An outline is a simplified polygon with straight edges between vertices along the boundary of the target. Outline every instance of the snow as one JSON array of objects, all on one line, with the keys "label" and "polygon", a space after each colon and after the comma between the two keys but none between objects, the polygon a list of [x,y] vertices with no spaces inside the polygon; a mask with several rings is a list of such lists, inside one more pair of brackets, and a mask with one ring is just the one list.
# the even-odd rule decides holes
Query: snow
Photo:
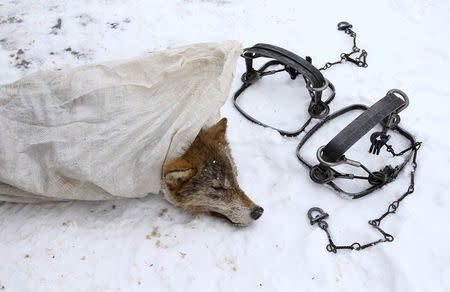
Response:
[{"label": "snow", "polygon": [[[415,193],[403,201],[397,214],[383,221],[383,227],[396,237],[393,242],[359,252],[328,253],[325,249],[326,237],[322,230],[309,224],[305,214],[310,207],[319,206],[331,215],[328,222],[336,243],[364,242],[377,239],[379,234],[366,223],[384,212],[388,204],[404,192],[409,184],[409,166],[396,181],[368,197],[353,201],[344,200],[330,190],[311,181],[306,170],[296,159],[295,149],[301,137],[284,138],[274,131],[250,123],[235,110],[230,99],[221,111],[229,120],[228,138],[239,174],[239,184],[254,201],[264,207],[266,213],[256,222],[247,228],[236,228],[219,219],[204,215],[192,215],[172,206],[156,194],[142,199],[106,202],[76,202],[30,205],[0,203],[0,291],[50,291],[73,290],[98,291],[382,291],[450,291],[449,204],[448,190],[450,186],[448,175],[450,141],[446,135],[450,120],[447,81],[450,56],[447,48],[450,43],[449,23],[450,3],[446,1],[328,1],[197,1],[42,1],[4,1],[0,4],[0,84],[6,84],[38,70],[59,70],[89,63],[132,57],[153,51],[191,43],[237,39],[247,47],[259,42],[273,43],[302,55],[310,55],[317,66],[336,59],[352,45],[349,37],[335,29],[337,22],[346,20],[354,24],[359,46],[367,50],[369,67],[364,70],[347,63],[328,70],[323,74],[336,85],[337,95],[331,106],[332,111],[354,103],[372,104],[392,88],[399,88],[410,96],[410,105],[402,114],[402,124],[425,143],[419,153]],[[241,100],[243,107],[267,122],[294,128],[306,119],[306,94],[301,80],[293,81],[281,74],[272,78],[268,77],[244,93]],[[317,145],[327,141],[350,120],[349,116],[324,128],[305,146],[304,153],[312,161]],[[368,159],[366,137],[347,153],[350,158]],[[239,60],[232,92],[240,86],[239,76],[245,70],[244,62]],[[372,167],[385,163],[370,157]]]}]

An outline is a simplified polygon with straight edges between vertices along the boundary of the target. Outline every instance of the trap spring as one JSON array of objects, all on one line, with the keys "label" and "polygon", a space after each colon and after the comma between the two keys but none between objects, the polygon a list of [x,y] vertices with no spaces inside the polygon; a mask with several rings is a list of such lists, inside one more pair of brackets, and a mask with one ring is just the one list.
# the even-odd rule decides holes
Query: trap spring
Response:
[{"label": "trap spring", "polygon": [[[235,107],[240,113],[250,121],[264,127],[268,127],[278,131],[281,135],[290,137],[295,136],[304,131],[312,119],[322,119],[329,114],[329,104],[333,99],[335,95],[335,90],[333,84],[326,79],[318,69],[311,64],[311,59],[307,57],[306,60],[291,52],[279,47],[261,43],[249,48],[244,49],[242,56],[245,60],[246,64],[246,72],[242,75],[241,79],[243,83],[240,89],[238,89],[234,95],[233,99]],[[300,74],[305,81],[305,86],[311,98],[311,101],[308,110],[309,118],[298,130],[288,131],[272,127],[256,119],[242,109],[238,102],[238,98],[244,91],[263,77],[284,71],[287,72],[292,80],[296,79]],[[269,58],[274,60],[269,61],[258,69],[253,69],[253,60],[262,57]],[[332,91],[326,100],[322,100],[323,92],[328,89]],[[270,66],[284,66],[284,68],[276,70],[267,70]]]},{"label": "trap spring", "polygon": [[[383,98],[370,107],[358,104],[349,106],[342,109],[331,114],[311,128],[303,137],[297,147],[297,157],[301,163],[310,170],[310,177],[314,182],[327,185],[336,191],[343,197],[349,199],[357,199],[367,195],[387,184],[393,181],[411,158],[412,152],[406,154],[401,164],[394,166],[387,165],[379,170],[372,171],[362,163],[345,157],[345,152],[373,128],[377,125],[381,126],[383,130],[374,132],[370,137],[371,146],[369,148],[369,153],[378,155],[384,145],[389,150],[387,142],[389,141],[389,132],[397,132],[410,143],[410,150],[416,143],[414,137],[408,132],[399,126],[400,120],[399,114],[409,103],[409,99],[406,94],[396,88],[389,91]],[[314,165],[307,161],[302,155],[301,151],[306,142],[321,128],[335,119],[352,111],[362,111],[362,113],[333,138],[329,143],[323,146],[319,147],[316,153],[318,164]],[[338,179],[357,180],[368,180],[368,188],[356,192],[345,190],[335,182]],[[368,175],[364,176],[349,173],[341,173],[335,166],[346,164],[363,170]],[[401,153],[404,154],[409,151],[405,151]]]},{"label": "trap spring", "polygon": [[[306,129],[313,119],[324,119],[330,112],[329,105],[335,96],[335,86],[325,78],[320,71],[325,70],[335,65],[348,61],[360,67],[368,67],[366,60],[367,52],[359,48],[356,43],[356,34],[352,29],[352,25],[344,21],[337,25],[338,30],[343,31],[352,37],[353,41],[352,51],[348,53],[342,53],[340,61],[334,62],[327,62],[322,68],[318,69],[312,65],[312,59],[308,56],[304,59],[296,54],[285,49],[273,45],[260,43],[248,48],[244,49],[241,55],[245,60],[246,66],[246,71],[241,78],[243,85],[234,93],[233,101],[235,108],[246,118],[250,121],[261,126],[271,128],[277,131],[284,136],[293,137],[298,135]],[[244,91],[263,77],[275,74],[281,72],[287,72],[292,80],[296,79],[300,74],[305,82],[305,86],[311,97],[311,101],[308,110],[309,117],[304,124],[294,131],[289,131],[270,126],[256,119],[242,109],[238,102],[238,98]],[[273,59],[263,65],[258,69],[253,69],[253,60],[261,57]],[[270,67],[279,65],[285,68],[273,70],[266,70]],[[326,100],[322,100],[322,96],[325,91],[331,91]],[[360,52],[359,56],[355,58],[352,57]]]}]

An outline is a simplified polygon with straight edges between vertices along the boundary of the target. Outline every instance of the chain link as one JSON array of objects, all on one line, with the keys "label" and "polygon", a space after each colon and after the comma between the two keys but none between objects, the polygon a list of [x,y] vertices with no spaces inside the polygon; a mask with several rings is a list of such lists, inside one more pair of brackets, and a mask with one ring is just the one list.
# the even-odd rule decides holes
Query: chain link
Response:
[{"label": "chain link", "polygon": [[393,235],[386,232],[380,227],[383,219],[389,215],[396,213],[403,199],[414,192],[415,184],[414,178],[417,167],[417,153],[421,146],[422,142],[416,142],[410,147],[396,154],[391,145],[386,145],[388,151],[394,156],[398,156],[402,155],[408,151],[412,150],[413,152],[412,166],[413,168],[410,174],[410,184],[406,192],[402,194],[399,198],[391,203],[388,207],[387,211],[380,216],[379,218],[368,221],[368,225],[369,224],[378,231],[380,232],[383,237],[375,241],[364,244],[360,244],[359,242],[355,242],[349,245],[336,245],[333,241],[330,233],[328,229],[328,224],[323,219],[318,221],[317,222],[320,228],[325,231],[329,242],[326,247],[327,251],[335,253],[339,250],[343,249],[356,250],[362,250],[367,248],[378,244],[384,242],[392,242],[394,239]]},{"label": "chain link", "polygon": [[[352,26],[349,23],[343,31],[353,39],[353,44],[352,51],[348,53],[342,53],[340,56],[340,60],[333,62],[328,62],[322,67],[318,69],[321,70],[325,70],[333,66],[338,64],[342,64],[345,60],[346,61],[353,63],[359,67],[364,67],[364,68],[368,66],[366,59],[368,54],[367,53],[364,49],[360,49],[357,45],[356,40],[356,36],[357,36],[355,32],[351,30]],[[353,58],[352,55],[358,54],[356,53],[361,53],[355,58]],[[338,24],[338,29],[341,30],[339,27],[340,24]]]},{"label": "chain link", "polygon": [[[398,153],[395,152],[392,146],[387,144],[389,137],[375,137],[371,138],[372,145],[369,151],[374,154],[378,154],[382,146],[386,146],[386,150],[394,156],[400,156],[409,151],[413,151],[413,157],[412,164],[413,168],[410,174],[410,184],[406,192],[401,195],[398,199],[389,204],[386,212],[376,219],[370,220],[367,223],[377,230],[383,237],[379,239],[365,244],[355,242],[349,245],[336,245],[334,242],[330,233],[328,224],[324,219],[329,215],[327,214],[322,218],[318,218],[315,222],[311,222],[311,224],[317,223],[320,228],[326,233],[329,242],[326,247],[327,251],[335,253],[339,250],[345,249],[352,250],[362,250],[376,245],[383,242],[391,242],[394,240],[394,236],[386,232],[380,227],[382,220],[388,216],[388,215],[396,213],[403,199],[414,192],[415,184],[414,178],[417,167],[417,153],[421,146],[421,142],[416,142],[411,146]],[[347,53],[342,53],[340,56],[340,60],[333,62],[328,62],[318,70],[326,70],[335,65],[344,63],[345,61],[350,62],[360,67],[367,67],[368,65],[366,61],[368,55],[366,51],[358,47],[356,39],[357,35],[352,29],[352,25],[347,22],[340,22],[337,29],[343,31],[353,39],[353,46],[351,52]],[[381,132],[382,135],[385,131]]]},{"label": "chain link", "polygon": [[395,153],[394,148],[393,150],[392,145],[385,144],[388,152],[390,152],[394,157],[396,156],[400,156],[406,153],[406,152],[416,148],[420,148],[421,144],[421,142],[416,142],[411,146],[398,153]]}]

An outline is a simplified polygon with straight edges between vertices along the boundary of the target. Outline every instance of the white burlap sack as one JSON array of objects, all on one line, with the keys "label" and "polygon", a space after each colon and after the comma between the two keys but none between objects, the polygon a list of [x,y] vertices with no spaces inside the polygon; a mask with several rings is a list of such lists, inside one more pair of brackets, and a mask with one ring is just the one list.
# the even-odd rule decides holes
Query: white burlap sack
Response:
[{"label": "white burlap sack", "polygon": [[164,162],[182,153],[182,149],[190,144],[203,126],[210,125],[219,118],[219,110],[228,97],[237,58],[240,52],[240,44],[231,40],[223,43],[197,44],[154,53],[134,59],[80,67],[63,72],[38,72],[11,84],[0,86],[0,201],[33,202],[56,200],[98,200],[142,197],[150,193],[158,193],[161,189],[161,174]]}]

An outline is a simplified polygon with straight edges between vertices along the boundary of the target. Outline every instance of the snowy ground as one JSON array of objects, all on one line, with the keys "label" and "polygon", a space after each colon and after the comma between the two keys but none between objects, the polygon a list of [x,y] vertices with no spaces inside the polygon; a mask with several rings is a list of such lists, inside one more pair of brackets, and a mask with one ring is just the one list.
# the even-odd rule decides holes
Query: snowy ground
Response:
[{"label": "snowy ground", "polygon": [[[386,220],[382,225],[396,237],[394,242],[360,252],[344,252],[334,255],[325,251],[325,233],[307,223],[306,212],[311,206],[320,206],[332,215],[328,221],[337,244],[373,240],[379,236],[366,222],[384,212],[387,205],[404,191],[409,182],[406,171],[395,182],[366,198],[354,201],[343,200],[332,191],[310,181],[307,171],[296,161],[295,148],[300,138],[284,138],[274,131],[251,124],[237,113],[229,101],[221,112],[229,118],[229,140],[238,169],[240,186],[266,210],[263,217],[250,227],[238,229],[221,220],[204,215],[194,216],[174,207],[156,195],[142,199],[108,202],[76,202],[38,205],[0,204],[0,291],[131,291],[135,290],[158,291],[450,291],[450,211],[448,168],[450,160],[450,141],[446,135],[450,123],[448,77],[450,35],[449,28],[450,5],[448,1],[387,0],[375,1],[241,1],[212,0],[194,1],[83,1],[5,0],[0,3],[0,84],[9,83],[32,72],[45,69],[58,70],[89,63],[137,56],[148,52],[191,43],[237,39],[248,47],[258,42],[274,43],[302,55],[310,55],[318,66],[337,57],[351,47],[351,39],[334,28],[338,21],[347,20],[354,24],[360,46],[368,51],[369,68],[363,69],[347,64],[327,70],[324,75],[335,84],[338,93],[331,110],[353,103],[372,104],[392,88],[402,89],[410,96],[411,104],[402,115],[402,123],[425,144],[420,152],[415,194],[404,201],[398,214]],[[266,121],[279,121],[293,128],[305,118],[306,92],[301,81],[292,82],[286,75],[267,79],[247,91],[242,99],[243,106]],[[335,125],[325,128],[305,149],[305,154],[314,159],[314,146],[330,139],[351,118],[345,118]],[[366,156],[367,138],[350,150],[349,157]],[[237,77],[244,71],[244,63],[239,59]],[[240,84],[239,78],[235,78],[233,92]]]}]

